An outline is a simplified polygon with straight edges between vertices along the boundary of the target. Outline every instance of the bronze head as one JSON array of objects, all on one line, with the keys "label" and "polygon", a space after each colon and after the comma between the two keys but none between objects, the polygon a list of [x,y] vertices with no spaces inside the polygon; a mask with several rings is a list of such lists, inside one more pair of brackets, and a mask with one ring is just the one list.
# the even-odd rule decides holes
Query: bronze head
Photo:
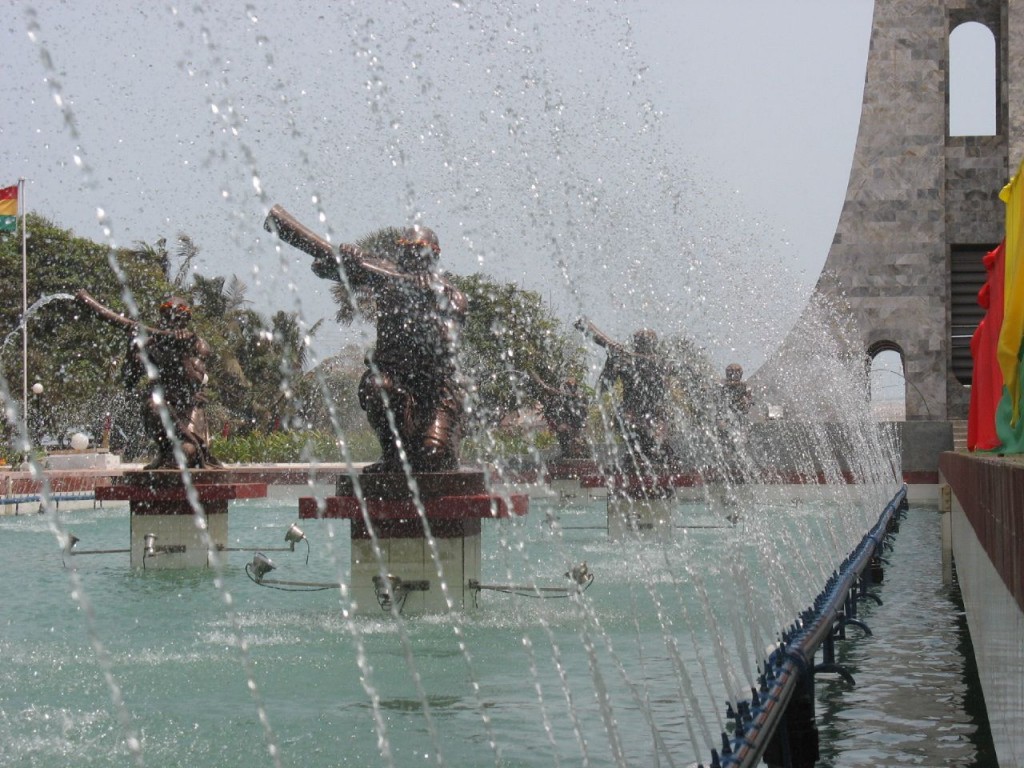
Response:
[{"label": "bronze head", "polygon": [[160,323],[161,327],[169,329],[182,328],[186,327],[191,319],[191,309],[185,300],[177,296],[171,296],[160,305]]},{"label": "bronze head", "polygon": [[656,351],[657,339],[657,335],[655,331],[648,329],[643,329],[635,332],[633,336],[633,343],[634,351],[643,355],[651,355]]},{"label": "bronze head", "polygon": [[738,382],[742,380],[743,374],[743,370],[741,365],[733,363],[726,366],[726,380],[730,382]]},{"label": "bronze head", "polygon": [[399,258],[400,266],[405,270],[411,272],[427,271],[436,264],[440,251],[439,241],[434,231],[427,227],[420,225],[415,225],[403,229],[397,243],[402,249]]}]

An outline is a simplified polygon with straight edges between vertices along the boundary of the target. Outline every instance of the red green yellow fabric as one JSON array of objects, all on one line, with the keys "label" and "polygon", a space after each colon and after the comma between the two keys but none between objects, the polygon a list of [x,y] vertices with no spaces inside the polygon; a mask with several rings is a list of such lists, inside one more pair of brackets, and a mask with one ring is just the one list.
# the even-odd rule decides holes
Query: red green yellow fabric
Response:
[{"label": "red green yellow fabric", "polygon": [[16,223],[18,211],[18,186],[9,186],[11,187],[0,188],[0,232],[6,231],[11,232],[16,231]]},{"label": "red green yellow fabric", "polygon": [[1003,448],[997,429],[997,410],[1004,392],[1003,379],[997,360],[997,348],[1004,311],[1004,268],[1005,244],[1001,244],[983,257],[987,279],[978,294],[978,304],[987,311],[971,338],[970,348],[973,361],[973,373],[968,416],[967,444],[968,450],[994,451]]},{"label": "red green yellow fabric", "polygon": [[1000,192],[1000,197],[1006,205],[1004,304],[1003,322],[1000,330],[997,351],[998,364],[1009,396],[1010,416],[1009,426],[1016,428],[1020,419],[1020,382],[1019,361],[1021,342],[1024,335],[1024,244],[1022,240],[1024,221],[1024,182],[1022,178],[1023,162],[1017,173]]}]

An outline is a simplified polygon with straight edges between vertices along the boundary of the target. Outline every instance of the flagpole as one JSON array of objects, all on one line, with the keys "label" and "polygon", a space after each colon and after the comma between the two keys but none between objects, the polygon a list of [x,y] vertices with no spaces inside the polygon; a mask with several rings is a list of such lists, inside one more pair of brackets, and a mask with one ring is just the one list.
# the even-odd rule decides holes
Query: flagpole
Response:
[{"label": "flagpole", "polygon": [[19,178],[18,185],[18,204],[21,208],[22,216],[22,264],[23,270],[22,291],[23,311],[22,315],[23,357],[23,417],[26,431],[28,429],[28,371],[27,366],[28,332],[27,311],[28,307],[27,300],[27,243],[26,210],[24,199],[25,178]]}]

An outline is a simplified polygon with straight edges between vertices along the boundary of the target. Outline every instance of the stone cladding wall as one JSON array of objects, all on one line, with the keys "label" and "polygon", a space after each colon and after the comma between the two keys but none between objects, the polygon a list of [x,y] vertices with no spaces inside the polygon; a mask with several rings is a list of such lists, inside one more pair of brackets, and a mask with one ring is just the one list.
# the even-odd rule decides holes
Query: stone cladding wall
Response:
[{"label": "stone cladding wall", "polygon": [[[856,317],[866,354],[890,348],[902,351],[907,387],[907,420],[966,418],[969,391],[952,376],[950,340],[950,251],[955,246],[993,245],[1003,238],[1004,208],[997,196],[1024,151],[1024,3],[1006,3],[1001,0],[876,0],[867,66],[860,127],[845,203],[817,290],[843,295]],[[951,30],[967,20],[987,24],[996,39],[999,113],[996,136],[948,137],[948,41]]]}]

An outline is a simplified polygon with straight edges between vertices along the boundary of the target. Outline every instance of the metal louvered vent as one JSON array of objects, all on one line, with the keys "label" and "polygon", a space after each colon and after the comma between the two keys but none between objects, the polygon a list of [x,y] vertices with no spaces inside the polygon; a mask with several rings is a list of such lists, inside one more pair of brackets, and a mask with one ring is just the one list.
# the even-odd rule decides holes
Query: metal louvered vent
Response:
[{"label": "metal louvered vent", "polygon": [[951,346],[951,364],[953,373],[960,384],[971,385],[973,375],[973,361],[970,350],[971,338],[986,311],[977,303],[978,294],[987,278],[982,258],[995,246],[953,246],[951,250],[950,268]]}]

